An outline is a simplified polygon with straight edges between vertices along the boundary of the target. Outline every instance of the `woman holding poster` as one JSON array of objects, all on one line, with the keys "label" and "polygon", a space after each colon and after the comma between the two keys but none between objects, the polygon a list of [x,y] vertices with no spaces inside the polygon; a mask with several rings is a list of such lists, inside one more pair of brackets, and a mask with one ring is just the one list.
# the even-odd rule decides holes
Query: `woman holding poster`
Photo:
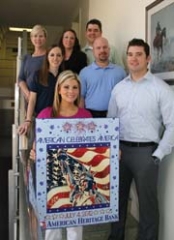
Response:
[{"label": "woman holding poster", "polygon": [[[77,75],[71,71],[69,70],[68,70],[61,73],[58,78],[55,88],[54,98],[53,105],[52,107],[48,107],[42,110],[37,117],[38,118],[90,118],[92,117],[90,113],[86,110],[82,108],[79,107],[79,103],[81,94],[80,91],[81,87],[80,85],[80,81]],[[69,227],[65,230],[67,230],[67,240],[82,240],[82,228],[81,226],[79,227]],[[45,240],[62,240],[62,230],[63,229],[60,228],[56,229],[46,229],[45,238]],[[35,154],[35,150],[34,149],[30,151],[30,156],[33,160],[34,159],[36,158]],[[66,171],[65,168],[64,171]]]}]

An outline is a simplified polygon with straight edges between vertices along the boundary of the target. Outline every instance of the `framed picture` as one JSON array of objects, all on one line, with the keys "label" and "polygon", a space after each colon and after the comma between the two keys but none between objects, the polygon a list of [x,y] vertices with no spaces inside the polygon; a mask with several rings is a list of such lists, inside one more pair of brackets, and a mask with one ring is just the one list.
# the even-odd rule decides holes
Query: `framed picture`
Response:
[{"label": "framed picture", "polygon": [[174,26],[173,22],[174,16],[174,0],[157,0],[152,3],[146,7],[146,39],[150,46],[152,59],[150,68],[153,73],[161,78],[167,82],[171,85],[174,85]]}]

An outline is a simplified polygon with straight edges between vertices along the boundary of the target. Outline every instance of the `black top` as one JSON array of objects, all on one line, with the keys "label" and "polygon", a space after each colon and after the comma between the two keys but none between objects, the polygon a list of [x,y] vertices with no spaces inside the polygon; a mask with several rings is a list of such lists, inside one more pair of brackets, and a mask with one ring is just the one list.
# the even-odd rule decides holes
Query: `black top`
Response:
[{"label": "black top", "polygon": [[76,73],[77,73],[78,75],[81,70],[82,69],[87,66],[87,57],[85,53],[81,51],[77,51],[73,52],[68,60],[64,60],[63,65],[64,63],[64,69],[67,70],[71,70]]},{"label": "black top", "polygon": [[52,106],[54,97],[54,91],[57,79],[59,72],[55,77],[50,71],[48,74],[48,84],[49,85],[45,86],[38,82],[39,76],[39,72],[40,71],[36,72],[34,76],[33,81],[31,81],[30,87],[30,91],[37,93],[37,98],[36,102],[35,111],[36,115],[42,110],[47,107],[50,106]]}]

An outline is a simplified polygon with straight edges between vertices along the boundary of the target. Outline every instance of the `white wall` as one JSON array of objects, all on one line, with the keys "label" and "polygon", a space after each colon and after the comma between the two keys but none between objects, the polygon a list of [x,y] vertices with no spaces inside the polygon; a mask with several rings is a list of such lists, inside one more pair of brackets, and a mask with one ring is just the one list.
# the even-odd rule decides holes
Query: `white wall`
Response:
[{"label": "white wall", "polygon": [[[145,39],[145,15],[146,11],[145,8],[155,0],[109,0],[105,1],[97,0],[89,0],[89,19],[93,18],[97,18],[101,20],[103,25],[103,35],[108,38],[109,42],[114,45],[115,45],[121,57],[125,55],[126,48],[128,41],[135,37]],[[174,227],[173,227],[174,209],[174,153],[163,160],[160,167],[159,182],[159,190],[160,210],[161,218],[160,231],[160,235],[159,240],[174,240]]]}]

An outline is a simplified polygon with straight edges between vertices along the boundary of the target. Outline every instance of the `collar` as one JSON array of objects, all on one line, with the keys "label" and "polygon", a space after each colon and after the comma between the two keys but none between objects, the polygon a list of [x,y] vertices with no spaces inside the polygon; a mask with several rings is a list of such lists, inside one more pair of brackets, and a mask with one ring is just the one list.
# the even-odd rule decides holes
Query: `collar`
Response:
[{"label": "collar", "polygon": [[101,66],[97,65],[95,61],[91,64],[91,65],[93,69],[96,69],[94,70],[99,69],[112,69],[116,66],[110,62],[109,63],[108,65],[104,67],[99,67]]},{"label": "collar", "polygon": [[93,50],[93,47],[87,44],[86,44],[84,48],[84,51],[87,52],[89,50]]},{"label": "collar", "polygon": [[[140,82],[144,80],[150,80],[152,76],[152,73],[148,70],[144,76],[143,76],[137,81],[135,82]],[[130,74],[124,79],[127,81],[133,81],[133,79],[132,79]]]}]

